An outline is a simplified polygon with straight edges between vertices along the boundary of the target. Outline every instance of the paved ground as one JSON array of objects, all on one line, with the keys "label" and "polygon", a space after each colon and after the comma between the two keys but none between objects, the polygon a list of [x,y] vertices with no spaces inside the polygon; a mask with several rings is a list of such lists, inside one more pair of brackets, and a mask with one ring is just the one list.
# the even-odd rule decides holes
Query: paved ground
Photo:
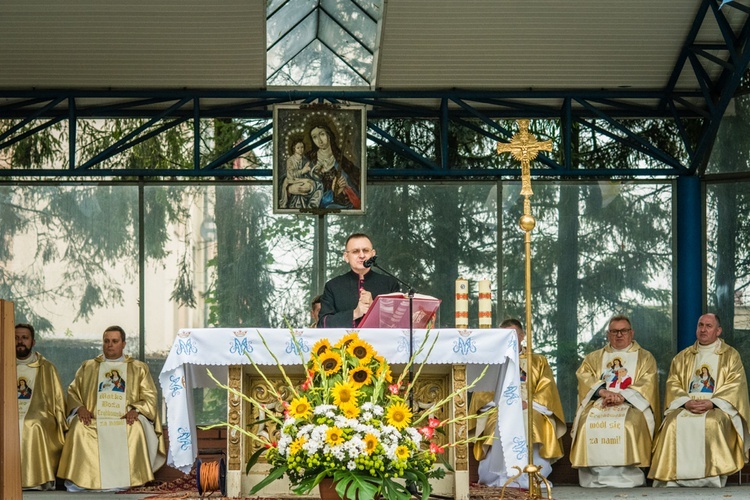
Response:
[{"label": "paved ground", "polygon": [[629,489],[587,489],[574,486],[558,486],[553,488],[553,499],[558,500],[613,499],[641,499],[645,500],[654,499],[704,499],[708,500],[727,499],[750,499],[750,484],[741,486],[732,486],[718,489],[702,488],[654,488],[648,487]]},{"label": "paved ground", "polygon": [[[648,488],[622,489],[585,489],[575,486],[558,486],[553,489],[553,496],[554,500],[621,499],[640,499],[644,500],[657,499],[704,499],[708,500],[729,499],[750,499],[750,485],[728,487],[721,489],[660,489]],[[23,500],[70,500],[74,499],[93,500],[140,500],[150,495],[144,494],[85,493],[75,494],[62,491],[53,492],[24,492]],[[215,495],[209,498],[218,498]]]}]

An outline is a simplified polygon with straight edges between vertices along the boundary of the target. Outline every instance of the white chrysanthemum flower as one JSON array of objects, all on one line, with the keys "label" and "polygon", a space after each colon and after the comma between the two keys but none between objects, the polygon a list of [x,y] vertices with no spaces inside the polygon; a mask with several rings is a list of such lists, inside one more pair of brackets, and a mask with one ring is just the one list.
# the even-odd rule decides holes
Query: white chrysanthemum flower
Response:
[{"label": "white chrysanthemum flower", "polygon": [[334,425],[342,429],[356,425],[356,419],[349,419],[342,415],[338,415],[334,417]]},{"label": "white chrysanthemum flower", "polygon": [[283,435],[279,438],[278,445],[278,449],[280,453],[285,454],[288,446],[290,445],[293,440],[291,436],[286,435],[282,434]]},{"label": "white chrysanthemum flower", "polygon": [[398,445],[394,445],[386,444],[381,441],[381,445],[383,446],[385,456],[389,459],[393,461],[397,460],[396,450]]},{"label": "white chrysanthemum flower", "polygon": [[337,460],[342,462],[346,459],[346,455],[343,446],[339,445],[333,447],[329,445],[325,445],[324,449],[324,453],[330,454]]},{"label": "white chrysanthemum flower", "polygon": [[352,471],[356,469],[356,464],[355,462],[350,460],[347,464],[347,469]]},{"label": "white chrysanthemum flower", "polygon": [[393,441],[398,441],[401,437],[401,433],[394,426],[388,425],[384,425],[381,430],[381,439],[385,439]]},{"label": "white chrysanthemum flower", "polygon": [[315,427],[314,424],[306,424],[298,429],[298,434],[307,435],[311,432],[314,427]]},{"label": "white chrysanthemum flower", "polygon": [[347,442],[343,446],[351,458],[355,458],[360,456],[360,455],[364,454],[366,447],[365,443],[361,436],[355,435]]},{"label": "white chrysanthemum flower", "polygon": [[422,435],[415,428],[411,427],[406,427],[405,430],[409,437],[415,444],[418,448],[422,440]]},{"label": "white chrysanthemum flower", "polygon": [[373,405],[372,412],[377,416],[381,416],[384,414],[384,410],[382,406],[378,405]]},{"label": "white chrysanthemum flower", "polygon": [[315,415],[326,415],[337,408],[335,405],[319,405],[315,407],[314,412]]},{"label": "white chrysanthemum flower", "polygon": [[318,453],[322,448],[324,444],[320,441],[316,441],[313,440],[305,442],[302,446],[302,448],[307,454],[312,455]]}]

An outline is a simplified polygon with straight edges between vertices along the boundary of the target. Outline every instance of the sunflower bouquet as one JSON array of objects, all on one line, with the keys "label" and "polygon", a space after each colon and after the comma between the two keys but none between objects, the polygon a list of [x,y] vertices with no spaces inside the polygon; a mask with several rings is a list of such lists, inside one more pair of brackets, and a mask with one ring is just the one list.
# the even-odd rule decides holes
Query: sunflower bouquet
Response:
[{"label": "sunflower bouquet", "polygon": [[[429,479],[445,477],[445,469],[435,465],[445,447],[463,443],[439,446],[436,433],[454,420],[441,421],[432,416],[437,409],[453,399],[455,393],[438,402],[429,410],[417,415],[413,414],[407,400],[423,364],[410,384],[406,379],[414,358],[426,348],[428,335],[409,361],[400,377],[395,378],[387,361],[353,331],[332,345],[328,339],[321,339],[312,347],[309,359],[304,359],[306,374],[303,384],[294,386],[279,365],[291,391],[290,403],[277,395],[285,410],[283,419],[267,414],[277,425],[276,441],[240,428],[236,429],[264,444],[249,460],[247,470],[263,455],[271,468],[269,474],[252,488],[249,494],[254,494],[284,475],[288,477],[295,494],[307,494],[325,478],[332,478],[340,498],[370,500],[379,496],[396,500],[407,500],[418,490],[425,500],[432,491]],[[248,402],[258,405],[251,397],[240,394]]]}]

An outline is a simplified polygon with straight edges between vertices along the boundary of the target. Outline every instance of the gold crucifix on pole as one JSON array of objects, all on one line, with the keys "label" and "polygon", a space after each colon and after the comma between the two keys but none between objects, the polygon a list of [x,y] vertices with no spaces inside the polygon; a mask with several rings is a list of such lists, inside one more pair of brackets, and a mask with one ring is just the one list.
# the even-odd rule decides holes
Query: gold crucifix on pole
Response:
[{"label": "gold crucifix on pole", "polygon": [[541,497],[541,485],[543,481],[547,488],[547,497],[551,499],[551,487],[548,481],[540,474],[540,467],[533,464],[533,401],[534,391],[532,352],[533,343],[531,311],[531,232],[535,226],[536,220],[531,214],[530,197],[534,194],[531,188],[530,169],[530,162],[535,159],[540,151],[552,151],[552,144],[551,140],[543,141],[537,141],[536,137],[528,131],[529,119],[518,119],[519,132],[514,135],[509,143],[499,142],[497,146],[498,154],[511,153],[514,158],[521,162],[522,172],[522,186],[521,193],[524,197],[524,212],[518,224],[525,233],[525,281],[526,331],[527,401],[527,427],[526,431],[528,464],[522,472],[518,466],[519,474],[509,479],[503,487],[502,497],[504,497],[505,487],[523,473],[527,473],[529,477],[528,499],[537,499]]}]

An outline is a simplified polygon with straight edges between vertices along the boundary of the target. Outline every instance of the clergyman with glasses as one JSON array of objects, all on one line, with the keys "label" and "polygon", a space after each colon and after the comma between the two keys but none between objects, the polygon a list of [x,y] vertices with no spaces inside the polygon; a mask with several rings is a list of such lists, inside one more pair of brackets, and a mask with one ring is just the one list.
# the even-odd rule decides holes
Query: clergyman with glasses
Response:
[{"label": "clergyman with glasses", "polygon": [[328,281],[325,286],[321,301],[318,326],[324,328],[348,328],[357,327],[362,318],[368,310],[373,301],[378,295],[396,292],[400,289],[398,282],[392,277],[376,272],[369,267],[365,267],[365,262],[376,254],[369,236],[362,233],[354,233],[347,238],[343,255],[343,260],[350,266],[350,271]]},{"label": "clergyman with glasses", "polygon": [[634,339],[634,331],[627,316],[617,315],[610,319],[607,332],[607,346],[586,355],[576,374],[578,382],[578,408],[572,430],[571,464],[579,473],[579,482],[582,487],[606,487],[625,488],[645,485],[645,475],[641,469],[650,466],[652,441],[655,430],[659,427],[660,410],[657,366],[653,355],[638,344]]}]

